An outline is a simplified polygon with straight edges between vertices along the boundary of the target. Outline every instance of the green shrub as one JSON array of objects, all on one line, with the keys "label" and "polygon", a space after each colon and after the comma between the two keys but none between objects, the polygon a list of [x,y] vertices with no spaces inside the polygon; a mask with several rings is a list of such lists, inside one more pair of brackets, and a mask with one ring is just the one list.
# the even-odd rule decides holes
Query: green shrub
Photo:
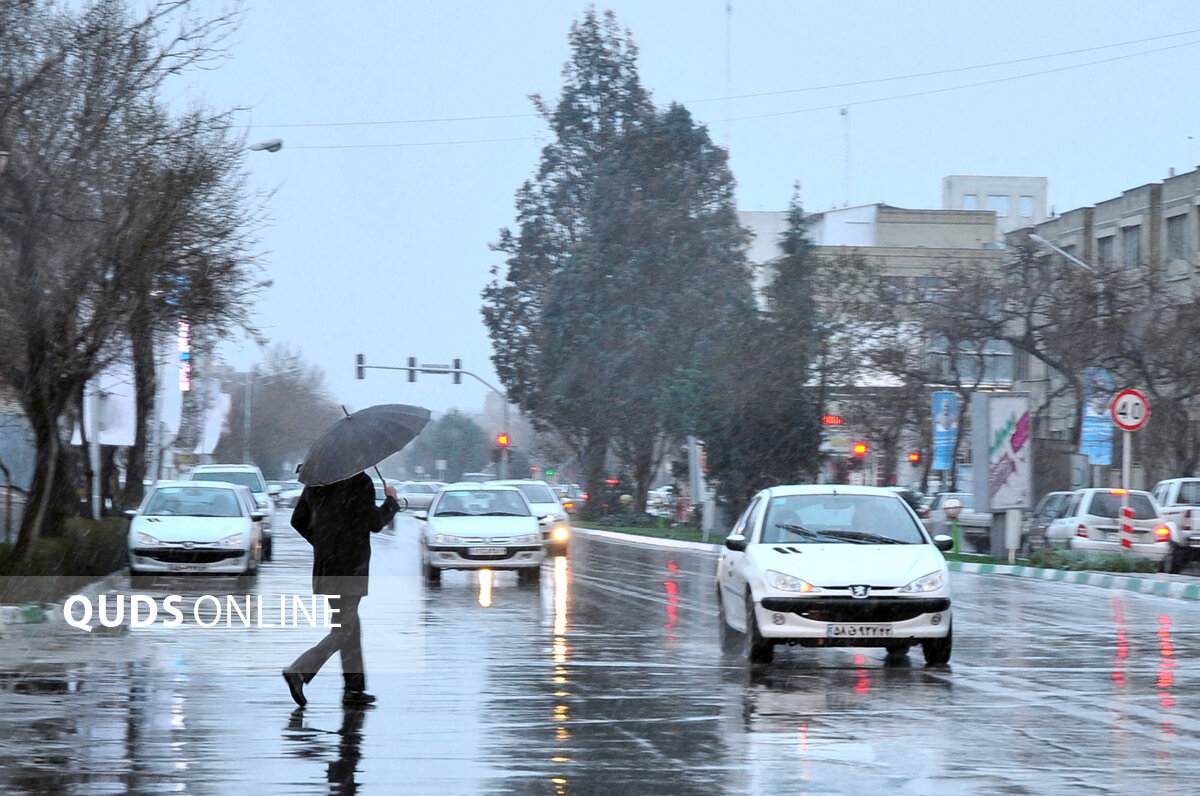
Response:
[{"label": "green shrub", "polygon": [[13,544],[0,544],[0,575],[19,576],[103,576],[120,569],[127,561],[127,538],[128,522],[125,518],[109,517],[97,521],[74,518],[68,520],[61,536],[39,538],[34,544],[27,562],[17,564],[12,557]]},{"label": "green shrub", "polygon": [[1033,552],[1029,558],[1029,565],[1044,568],[1077,571],[1088,570],[1110,572],[1136,572],[1145,573],[1157,571],[1158,567],[1153,561],[1120,553],[1102,554],[1098,555],[1076,550],[1062,550],[1051,548]]}]

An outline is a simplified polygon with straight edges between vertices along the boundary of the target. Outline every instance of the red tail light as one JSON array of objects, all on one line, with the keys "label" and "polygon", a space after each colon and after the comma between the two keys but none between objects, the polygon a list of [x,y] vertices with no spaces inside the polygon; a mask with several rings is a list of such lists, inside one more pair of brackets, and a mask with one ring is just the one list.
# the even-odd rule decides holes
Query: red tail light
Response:
[{"label": "red tail light", "polygon": [[1081,523],[1077,527],[1077,536],[1079,537],[1088,538],[1088,529],[1086,525]]},{"label": "red tail light", "polygon": [[570,511],[574,509],[574,501],[567,501],[563,503],[563,505],[565,510]]},{"label": "red tail light", "polygon": [[582,500],[587,501],[589,498],[589,494],[585,493],[581,495]]},{"label": "red tail light", "polygon": [[1156,541],[1160,542],[1169,541],[1170,533],[1170,527],[1163,525],[1155,528]]}]

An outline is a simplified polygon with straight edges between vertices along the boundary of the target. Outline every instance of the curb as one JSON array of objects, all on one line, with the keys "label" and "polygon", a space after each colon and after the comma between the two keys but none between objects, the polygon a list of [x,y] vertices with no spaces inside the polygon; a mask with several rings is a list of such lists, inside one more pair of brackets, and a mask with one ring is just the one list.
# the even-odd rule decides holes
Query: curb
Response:
[{"label": "curb", "polygon": [[1107,589],[1120,590],[1193,601],[1200,601],[1200,581],[1195,579],[1181,580],[1169,575],[1145,576],[1089,571],[1076,571],[1041,568],[1021,565],[977,564],[962,562],[946,562],[949,570],[974,574],[1032,578],[1045,581],[1094,586]]},{"label": "curb", "polygon": [[[1145,575],[1050,569],[1022,565],[988,564],[947,561],[949,571],[983,575],[997,575],[1089,586],[1200,602],[1200,579],[1194,578],[1181,579],[1167,574]],[[571,532],[597,536],[624,544],[699,550],[714,550],[723,546],[719,543],[705,543],[640,536],[628,533],[573,527]]]},{"label": "curb", "polygon": [[[0,635],[6,625],[49,623],[65,623],[62,603],[45,604],[0,605]],[[75,595],[82,595],[93,601],[102,593],[113,589],[116,583],[128,575],[125,569],[116,571],[72,594],[64,596],[64,600]]]}]

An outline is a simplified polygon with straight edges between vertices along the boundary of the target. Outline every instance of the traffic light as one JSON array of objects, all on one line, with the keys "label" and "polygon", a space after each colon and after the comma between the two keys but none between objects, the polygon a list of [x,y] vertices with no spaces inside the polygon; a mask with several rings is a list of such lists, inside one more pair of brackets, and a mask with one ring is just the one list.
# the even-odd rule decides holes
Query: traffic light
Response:
[{"label": "traffic light", "polygon": [[915,465],[919,465],[921,460],[921,454],[917,451],[913,451],[908,454],[909,463],[915,466]]},{"label": "traffic light", "polygon": [[509,447],[510,443],[510,439],[508,433],[502,433],[497,435],[496,440],[496,446],[499,448],[505,448]]},{"label": "traffic light", "polygon": [[556,472],[554,469],[546,469],[545,471],[545,475],[549,477],[555,476]]},{"label": "traffic light", "polygon": [[822,424],[826,426],[838,426],[843,425],[843,419],[841,416],[833,414],[826,414],[822,416]]},{"label": "traffic light", "polygon": [[365,378],[364,356],[361,352],[356,357],[356,378],[361,380]]},{"label": "traffic light", "polygon": [[855,458],[860,460],[866,457],[869,450],[867,443],[863,442],[855,442],[852,447],[852,452]]},{"label": "traffic light", "polygon": [[461,359],[453,359],[453,384],[461,384]]},{"label": "traffic light", "polygon": [[415,357],[408,357],[407,378],[408,382],[415,382],[417,377],[417,371],[416,367],[417,363]]}]

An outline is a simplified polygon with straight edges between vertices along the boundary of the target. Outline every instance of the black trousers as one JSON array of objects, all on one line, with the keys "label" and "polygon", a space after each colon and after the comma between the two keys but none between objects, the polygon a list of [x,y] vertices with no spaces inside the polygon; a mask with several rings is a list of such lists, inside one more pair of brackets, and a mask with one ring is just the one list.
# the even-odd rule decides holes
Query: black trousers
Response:
[{"label": "black trousers", "polygon": [[361,631],[358,610],[362,596],[342,596],[329,598],[329,606],[339,611],[335,618],[342,626],[329,629],[330,633],[315,645],[303,653],[288,667],[289,671],[300,673],[306,683],[310,682],[334,652],[339,652],[346,691],[365,691],[365,678],[361,642]]}]

